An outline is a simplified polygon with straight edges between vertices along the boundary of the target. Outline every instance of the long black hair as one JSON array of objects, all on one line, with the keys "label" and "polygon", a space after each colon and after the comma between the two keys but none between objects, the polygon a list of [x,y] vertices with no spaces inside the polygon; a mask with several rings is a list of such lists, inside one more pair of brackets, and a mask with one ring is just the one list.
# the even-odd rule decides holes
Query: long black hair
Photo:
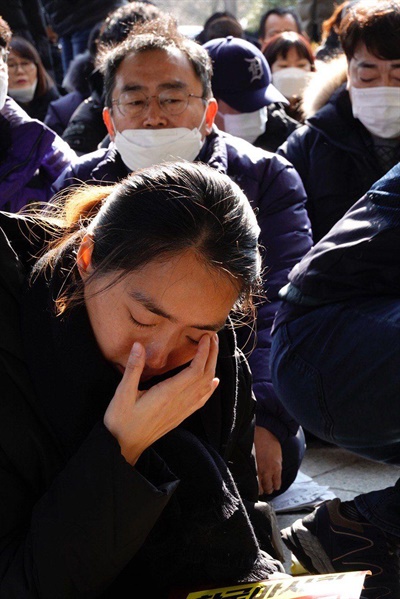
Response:
[{"label": "long black hair", "polygon": [[256,218],[248,200],[238,186],[227,176],[201,163],[177,162],[155,166],[136,172],[113,186],[87,186],[73,190],[69,188],[48,213],[48,223],[52,222],[50,215],[58,224],[59,234],[54,236],[47,251],[38,261],[33,271],[34,275],[45,270],[51,274],[61,265],[65,270],[65,258],[69,256],[71,266],[62,296],[58,300],[59,311],[63,313],[78,297],[82,298],[83,285],[76,267],[76,251],[85,234],[90,234],[94,245],[92,255],[93,279],[115,272],[116,280],[155,260],[163,260],[189,250],[213,272],[230,277],[238,292],[237,308],[251,305],[251,295],[259,289],[261,261],[258,246],[259,229]]}]

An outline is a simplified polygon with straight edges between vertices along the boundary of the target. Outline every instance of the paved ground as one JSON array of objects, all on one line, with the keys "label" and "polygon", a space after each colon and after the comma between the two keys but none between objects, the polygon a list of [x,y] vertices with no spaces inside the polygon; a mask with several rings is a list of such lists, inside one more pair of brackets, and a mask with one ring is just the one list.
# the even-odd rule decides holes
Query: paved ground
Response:
[{"label": "paved ground", "polygon": [[[314,479],[319,485],[328,486],[341,500],[348,500],[360,493],[384,488],[393,484],[400,476],[400,467],[378,463],[361,458],[356,455],[335,446],[321,444],[313,439],[308,445],[301,469],[306,474]],[[303,517],[307,512],[295,512],[288,514],[278,514],[278,522],[281,529],[288,526],[297,519]],[[291,556],[290,552],[285,549],[286,560],[284,563],[286,571],[290,574]]]}]

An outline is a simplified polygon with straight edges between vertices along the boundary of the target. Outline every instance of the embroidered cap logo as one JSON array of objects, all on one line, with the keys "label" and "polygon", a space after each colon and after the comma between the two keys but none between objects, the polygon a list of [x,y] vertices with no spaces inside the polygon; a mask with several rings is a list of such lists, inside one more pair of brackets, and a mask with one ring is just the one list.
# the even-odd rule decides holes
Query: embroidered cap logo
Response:
[{"label": "embroidered cap logo", "polygon": [[259,57],[255,57],[250,59],[246,58],[245,57],[245,61],[249,63],[249,65],[248,69],[251,75],[251,78],[250,82],[251,84],[254,80],[261,79],[263,76],[263,72],[262,67],[261,60]]}]

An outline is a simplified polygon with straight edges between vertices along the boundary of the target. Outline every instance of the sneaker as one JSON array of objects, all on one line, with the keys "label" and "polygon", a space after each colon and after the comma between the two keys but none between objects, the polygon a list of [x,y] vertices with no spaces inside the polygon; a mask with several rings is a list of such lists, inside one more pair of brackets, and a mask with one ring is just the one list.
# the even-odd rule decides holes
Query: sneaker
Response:
[{"label": "sneaker", "polygon": [[370,570],[372,575],[366,575],[361,599],[400,599],[400,564],[399,553],[400,539],[392,537],[370,523],[350,520],[342,516],[339,511],[340,499],[336,498],[325,502],[304,518],[296,521],[289,527],[281,531],[283,541],[304,568],[312,574]]}]

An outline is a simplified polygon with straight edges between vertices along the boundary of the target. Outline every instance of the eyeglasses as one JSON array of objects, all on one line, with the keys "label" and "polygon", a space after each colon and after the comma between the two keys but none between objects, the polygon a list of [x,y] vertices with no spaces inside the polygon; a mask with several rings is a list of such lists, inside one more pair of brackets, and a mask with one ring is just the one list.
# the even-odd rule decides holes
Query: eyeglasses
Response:
[{"label": "eyeglasses", "polygon": [[27,71],[31,70],[36,66],[34,62],[28,60],[24,60],[17,62],[13,60],[9,61],[8,62],[8,69],[11,70],[17,71],[19,67],[25,71]]},{"label": "eyeglasses", "polygon": [[3,47],[0,47],[0,59],[6,64],[8,60],[9,50]]},{"label": "eyeglasses", "polygon": [[127,91],[122,93],[117,100],[113,100],[111,104],[116,104],[122,115],[126,117],[136,117],[142,114],[149,105],[152,99],[156,98],[160,109],[171,116],[175,116],[184,112],[187,107],[189,102],[189,98],[193,97],[205,101],[204,97],[186,93],[181,90],[172,89],[166,90],[157,95],[151,96],[146,96],[142,91]]}]

